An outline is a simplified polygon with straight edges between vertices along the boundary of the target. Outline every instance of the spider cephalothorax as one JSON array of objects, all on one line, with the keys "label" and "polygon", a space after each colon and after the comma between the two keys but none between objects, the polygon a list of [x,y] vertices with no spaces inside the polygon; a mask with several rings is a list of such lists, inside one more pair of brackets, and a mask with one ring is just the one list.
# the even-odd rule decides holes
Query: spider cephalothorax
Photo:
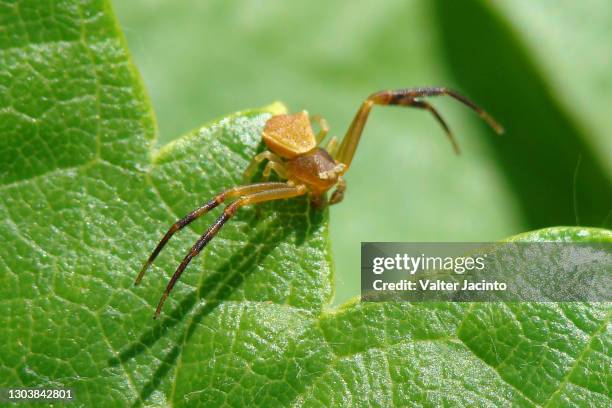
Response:
[{"label": "spider cephalothorax", "polygon": [[[328,203],[335,204],[342,200],[347,186],[342,177],[350,166],[365,124],[373,105],[398,105],[425,109],[431,112],[444,129],[456,152],[459,153],[459,147],[450,129],[434,107],[421,98],[430,96],[447,95],[463,103],[475,111],[499,134],[504,130],[494,119],[468,99],[456,92],[445,88],[429,87],[380,91],[369,96],[362,104],[351,124],[341,144],[333,136],[324,147],[320,147],[328,132],[327,122],[321,117],[308,115],[305,111],[294,114],[285,114],[273,116],[266,122],[262,137],[268,150],[256,155],[244,173],[251,175],[261,161],[268,160],[262,175],[267,180],[273,170],[284,182],[263,182],[234,187],[222,192],[172,225],[153,251],[137,277],[136,284],[140,282],[145,272],[174,233],[232,197],[236,199],[226,206],[222,214],[197,241],[178,267],[167,286],[158,304],[154,317],[158,316],[171,290],[193,257],[197,255],[241,206],[282,199],[286,199],[306,194],[311,195],[311,200],[319,206],[326,202],[325,193],[334,188]],[[311,121],[318,123],[320,130],[316,136],[311,126]]]}]

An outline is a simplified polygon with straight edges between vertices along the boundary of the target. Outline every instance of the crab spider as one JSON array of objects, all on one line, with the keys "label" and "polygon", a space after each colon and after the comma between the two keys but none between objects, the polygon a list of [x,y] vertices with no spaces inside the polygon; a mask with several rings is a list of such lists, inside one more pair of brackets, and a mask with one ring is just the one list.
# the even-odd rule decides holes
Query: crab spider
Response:
[{"label": "crab spider", "polygon": [[[139,284],[146,271],[172,236],[193,221],[228,200],[233,199],[225,208],[222,214],[195,243],[178,267],[169,282],[157,306],[154,317],[158,317],[166,299],[189,263],[214,237],[228,220],[243,206],[275,200],[287,199],[307,194],[315,204],[325,203],[325,193],[333,188],[329,204],[342,202],[346,186],[343,176],[349,169],[370,111],[374,105],[398,105],[428,110],[444,129],[456,153],[459,153],[459,146],[450,129],[436,109],[422,98],[443,95],[452,97],[472,109],[498,133],[503,133],[503,128],[488,114],[467,98],[452,90],[442,87],[425,87],[382,91],[372,94],[362,103],[340,145],[335,137],[330,139],[324,148],[319,146],[327,134],[328,126],[325,119],[304,112],[272,116],[265,124],[262,137],[268,149],[254,157],[245,174],[250,176],[261,161],[267,161],[263,174],[267,180],[273,170],[284,182],[263,182],[234,187],[222,192],[172,225],[153,251],[137,276],[134,284]],[[312,131],[311,120],[318,123],[320,130],[316,136]]]}]

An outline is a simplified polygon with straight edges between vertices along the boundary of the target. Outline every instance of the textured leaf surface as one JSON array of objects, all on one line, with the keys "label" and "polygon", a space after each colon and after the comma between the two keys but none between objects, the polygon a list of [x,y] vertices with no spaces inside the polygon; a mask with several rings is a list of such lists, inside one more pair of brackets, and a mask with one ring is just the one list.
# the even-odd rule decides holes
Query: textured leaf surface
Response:
[{"label": "textured leaf surface", "polygon": [[[157,151],[152,150],[155,122],[106,2],[23,2],[0,2],[3,25],[10,28],[0,41],[0,228],[0,387],[74,387],[77,400],[73,406],[124,406],[135,404],[190,406],[292,406],[485,405],[551,406],[593,404],[609,406],[610,329],[608,304],[348,304],[337,310],[326,309],[333,291],[326,214],[312,210],[304,198],[244,210],[190,267],[176,288],[159,323],[151,319],[153,308],[171,272],[208,221],[202,220],[175,238],[137,289],[131,283],[142,261],[170,223],[217,191],[241,181],[241,173],[258,146],[260,130],[270,111],[247,111],[216,121]],[[520,239],[612,241],[610,231],[562,228],[525,234]]]}]

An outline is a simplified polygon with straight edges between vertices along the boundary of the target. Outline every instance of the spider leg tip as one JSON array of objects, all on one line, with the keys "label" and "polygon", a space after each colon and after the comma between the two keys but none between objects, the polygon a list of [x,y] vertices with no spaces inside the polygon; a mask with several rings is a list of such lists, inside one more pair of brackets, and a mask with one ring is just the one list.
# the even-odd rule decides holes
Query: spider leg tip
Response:
[{"label": "spider leg tip", "polygon": [[142,280],[144,276],[144,275],[151,264],[150,260],[149,262],[148,260],[143,266],[140,271],[134,282],[135,287],[136,286],[139,285]]},{"label": "spider leg tip", "polygon": [[500,124],[491,116],[485,113],[483,116],[483,118],[496,133],[501,135],[505,133],[505,131],[504,127]]}]

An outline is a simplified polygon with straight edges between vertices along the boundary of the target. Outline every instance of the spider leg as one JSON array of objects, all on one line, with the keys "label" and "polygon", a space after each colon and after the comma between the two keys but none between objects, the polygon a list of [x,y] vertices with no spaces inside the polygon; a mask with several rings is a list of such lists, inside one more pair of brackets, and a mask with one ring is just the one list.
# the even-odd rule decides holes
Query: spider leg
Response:
[{"label": "spider leg", "polygon": [[346,182],[342,177],[338,177],[338,181],[335,189],[330,198],[329,203],[331,205],[336,204],[342,201],[344,197],[344,194],[346,190],[346,186],[347,186]]},{"label": "spider leg", "polygon": [[328,123],[326,119],[319,115],[312,115],[311,114],[310,119],[318,124],[320,130],[316,137],[316,141],[317,145],[321,143],[329,132],[329,127]]},{"label": "spider leg", "polygon": [[180,264],[171,278],[157,306],[154,318],[158,317],[165,302],[176,283],[192,259],[198,255],[202,250],[215,236],[223,226],[237,211],[241,207],[245,205],[260,203],[268,201],[291,198],[305,194],[308,189],[302,185],[294,186],[287,183],[274,183],[283,185],[281,187],[266,191],[262,191],[240,197],[226,207],[221,215],[196,242]]},{"label": "spider leg", "polygon": [[425,101],[421,100],[414,100],[411,106],[425,109],[431,112],[432,114],[443,128],[452,144],[454,150],[456,154],[460,154],[460,148],[458,143],[451,130],[445,121],[436,109],[432,105]]},{"label": "spider leg", "polygon": [[[380,91],[369,96],[362,104],[351,124],[339,148],[336,159],[345,164],[348,169],[352,160],[361,136],[364,127],[370,112],[373,105],[388,105],[415,106],[415,100],[419,104],[418,98],[432,96],[446,95],[455,99],[472,109],[498,133],[503,133],[503,129],[492,117],[470,100],[457,92],[443,87],[428,87],[424,88],[418,88],[391,90]],[[418,107],[428,109],[421,104]]]},{"label": "spider leg", "polygon": [[278,162],[269,161],[266,165],[263,172],[263,177],[266,181],[270,176],[272,171],[275,171],[281,178],[286,179],[287,179],[287,173],[284,165]]},{"label": "spider leg", "polygon": [[336,154],[336,152],[339,144],[337,136],[333,136],[327,143],[325,147],[325,149],[333,158]]},{"label": "spider leg", "polygon": [[245,169],[244,176],[247,178],[253,175],[254,172],[257,168],[258,164],[264,160],[269,160],[267,161],[273,162],[282,163],[282,160],[275,154],[267,150],[254,156],[246,170]]},{"label": "spider leg", "polygon": [[201,216],[207,213],[222,203],[228,198],[245,195],[286,186],[286,183],[276,182],[265,182],[231,188],[218,194],[210,200],[200,207],[194,210],[181,219],[174,223],[159,242],[143,266],[136,279],[135,284],[139,284],[148,268],[153,262],[169,240],[174,234]]}]

